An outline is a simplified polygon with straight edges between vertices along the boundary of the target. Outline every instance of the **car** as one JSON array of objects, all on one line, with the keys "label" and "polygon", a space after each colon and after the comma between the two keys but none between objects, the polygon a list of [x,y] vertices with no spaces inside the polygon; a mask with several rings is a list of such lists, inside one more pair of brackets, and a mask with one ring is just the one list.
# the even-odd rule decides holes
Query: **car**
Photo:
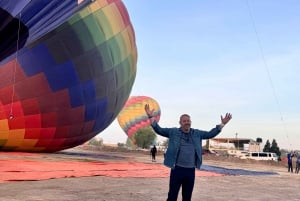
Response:
[{"label": "car", "polygon": [[278,161],[278,157],[276,153],[268,152],[249,152],[245,155],[240,157],[242,159],[246,159],[263,160],[269,160]]},{"label": "car", "polygon": [[215,151],[204,149],[202,151],[202,155],[210,155],[208,154],[214,155],[218,155],[216,156],[220,155]]}]

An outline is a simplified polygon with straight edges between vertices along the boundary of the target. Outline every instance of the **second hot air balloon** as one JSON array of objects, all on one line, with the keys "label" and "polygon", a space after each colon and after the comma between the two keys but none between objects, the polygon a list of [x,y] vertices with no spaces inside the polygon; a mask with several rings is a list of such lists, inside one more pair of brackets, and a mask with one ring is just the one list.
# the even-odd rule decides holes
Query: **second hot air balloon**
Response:
[{"label": "second hot air balloon", "polygon": [[152,98],[147,96],[131,96],[126,103],[124,107],[117,117],[118,121],[119,124],[124,131],[128,137],[133,143],[135,142],[134,137],[138,130],[144,128],[149,127],[150,125],[150,121],[144,109],[145,104],[149,104],[151,109],[152,108],[155,110],[153,111],[154,117],[157,122],[160,120],[161,111],[158,102]]}]

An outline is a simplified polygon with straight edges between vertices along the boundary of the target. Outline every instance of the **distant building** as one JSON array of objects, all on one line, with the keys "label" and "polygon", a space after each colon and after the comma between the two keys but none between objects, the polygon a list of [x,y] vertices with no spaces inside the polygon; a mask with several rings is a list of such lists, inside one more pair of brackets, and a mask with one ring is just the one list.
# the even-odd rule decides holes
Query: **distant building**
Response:
[{"label": "distant building", "polygon": [[233,155],[240,156],[245,154],[248,152],[258,152],[262,151],[260,144],[260,143],[255,141],[255,140],[247,138],[211,138],[213,139],[208,139],[206,142],[206,149],[212,151],[226,151],[229,155]]}]

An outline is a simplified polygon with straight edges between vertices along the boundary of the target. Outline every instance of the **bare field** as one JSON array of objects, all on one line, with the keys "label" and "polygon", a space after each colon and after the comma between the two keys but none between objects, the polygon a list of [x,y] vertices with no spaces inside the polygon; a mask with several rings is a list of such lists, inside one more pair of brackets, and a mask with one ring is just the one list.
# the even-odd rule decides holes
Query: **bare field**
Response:
[{"label": "bare field", "polygon": [[[58,201],[85,201],[89,200],[100,201],[165,201],[168,189],[168,177],[162,178],[117,178],[102,176],[93,176],[89,177],[65,178],[36,181],[27,181],[4,183],[0,185],[1,201]],[[208,165],[231,169],[239,169],[257,171],[269,171],[276,172],[276,175],[251,176],[240,175],[212,176],[197,177],[194,190],[193,197],[193,201],[217,201],[221,200],[246,201],[262,201],[275,200],[279,201],[292,200],[300,200],[300,178],[299,174],[292,174],[287,172],[287,166],[283,163],[267,162],[247,161],[234,158],[219,157],[210,155],[204,155],[204,165]],[[122,161],[148,163],[152,163],[148,152],[127,152],[112,150],[85,150],[78,148],[54,154],[43,154],[43,160],[47,160],[104,161]],[[163,156],[159,153],[157,164],[162,165]],[[180,194],[178,200],[182,200]]]}]

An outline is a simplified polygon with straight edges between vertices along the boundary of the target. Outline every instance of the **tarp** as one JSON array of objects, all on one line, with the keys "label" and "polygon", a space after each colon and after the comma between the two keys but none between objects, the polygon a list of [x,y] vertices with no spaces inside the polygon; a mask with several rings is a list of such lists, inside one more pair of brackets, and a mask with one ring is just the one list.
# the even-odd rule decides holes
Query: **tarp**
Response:
[{"label": "tarp", "polygon": [[[19,181],[26,181],[43,180],[60,178],[77,177],[98,176],[131,178],[162,178],[169,177],[170,169],[158,163],[148,163],[136,162],[128,160],[120,161],[105,161],[93,160],[81,158],[80,161],[74,161],[74,159],[54,158],[56,157],[49,158],[42,154],[18,153],[2,152],[0,155],[0,183]],[[196,171],[196,176],[222,176],[223,174],[205,171]]]}]

